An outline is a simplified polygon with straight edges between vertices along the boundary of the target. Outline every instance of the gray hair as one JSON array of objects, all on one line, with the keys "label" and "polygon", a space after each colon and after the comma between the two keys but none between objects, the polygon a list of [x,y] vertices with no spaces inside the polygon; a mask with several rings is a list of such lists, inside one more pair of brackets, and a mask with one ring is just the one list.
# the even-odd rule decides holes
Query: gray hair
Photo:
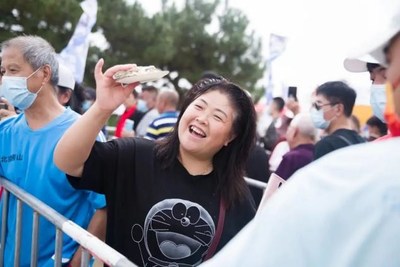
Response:
[{"label": "gray hair", "polygon": [[57,85],[58,81],[58,63],[55,51],[51,44],[44,39],[38,36],[27,35],[25,36],[20,36],[4,41],[1,46],[2,51],[7,48],[12,47],[16,48],[20,50],[24,58],[31,66],[35,70],[45,65],[49,65],[51,69],[51,77],[50,81],[53,86]]},{"label": "gray hair", "polygon": [[300,134],[306,137],[311,137],[309,138],[315,139],[317,134],[317,130],[313,124],[310,113],[298,113],[293,119],[290,124],[291,127],[299,129]]}]

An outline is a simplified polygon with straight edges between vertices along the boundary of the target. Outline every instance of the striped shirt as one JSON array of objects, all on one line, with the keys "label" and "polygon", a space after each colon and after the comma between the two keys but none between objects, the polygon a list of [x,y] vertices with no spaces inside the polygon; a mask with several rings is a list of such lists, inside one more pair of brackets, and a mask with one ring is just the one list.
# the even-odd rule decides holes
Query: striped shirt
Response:
[{"label": "striped shirt", "polygon": [[169,111],[171,112],[167,112],[163,113],[152,122],[149,126],[146,133],[145,137],[146,139],[155,140],[165,137],[166,135],[172,131],[177,121],[178,117],[178,112],[174,111]]}]

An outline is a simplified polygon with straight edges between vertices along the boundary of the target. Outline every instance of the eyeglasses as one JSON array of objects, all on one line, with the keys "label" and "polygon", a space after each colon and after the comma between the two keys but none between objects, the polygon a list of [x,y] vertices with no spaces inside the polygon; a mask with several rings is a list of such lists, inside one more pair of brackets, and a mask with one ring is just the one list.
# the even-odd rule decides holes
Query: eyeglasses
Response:
[{"label": "eyeglasses", "polygon": [[316,110],[320,110],[322,107],[327,106],[332,106],[337,104],[339,103],[333,103],[321,104],[317,104],[315,101],[312,105],[312,108],[313,106]]}]

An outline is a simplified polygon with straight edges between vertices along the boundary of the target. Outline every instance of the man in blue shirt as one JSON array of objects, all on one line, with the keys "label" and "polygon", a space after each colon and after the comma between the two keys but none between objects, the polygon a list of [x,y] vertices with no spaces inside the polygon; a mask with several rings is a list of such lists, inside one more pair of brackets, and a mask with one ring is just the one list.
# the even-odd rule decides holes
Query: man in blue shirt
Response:
[{"label": "man in blue shirt", "polygon": [[[85,191],[75,190],[68,182],[65,174],[56,167],[53,162],[53,151],[58,141],[69,126],[80,116],[70,109],[62,106],[58,101],[55,87],[58,81],[58,65],[55,52],[51,45],[42,38],[34,36],[21,36],[5,41],[2,45],[1,82],[0,95],[5,97],[11,104],[22,111],[18,116],[0,122],[0,176],[4,177],[45,203],[67,218],[101,238],[104,237],[106,213],[104,196]],[[38,266],[54,266],[55,236],[55,227],[41,216],[39,223],[38,254]],[[7,228],[4,247],[5,249],[3,266],[14,266],[14,254],[16,219],[16,200],[15,196],[10,196],[8,209]],[[33,210],[25,205],[22,212],[23,223],[22,227],[20,253],[20,266],[30,266],[30,260],[32,221]],[[81,252],[77,252],[78,244],[69,237],[64,235],[62,252],[63,264],[68,262],[72,266],[79,266]]]},{"label": "man in blue shirt", "polygon": [[149,126],[146,133],[145,138],[152,140],[156,140],[164,137],[171,132],[177,121],[178,117],[177,106],[179,102],[179,94],[175,90],[167,89],[169,90],[164,90],[160,92],[157,98],[156,107],[158,111],[161,115],[154,120]]}]

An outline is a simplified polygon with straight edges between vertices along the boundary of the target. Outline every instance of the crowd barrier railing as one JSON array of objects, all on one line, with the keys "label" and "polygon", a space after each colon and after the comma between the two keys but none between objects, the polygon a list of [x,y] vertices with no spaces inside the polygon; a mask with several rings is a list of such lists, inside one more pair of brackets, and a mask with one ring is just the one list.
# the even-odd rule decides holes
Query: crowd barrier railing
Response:
[{"label": "crowd barrier railing", "polygon": [[32,239],[31,250],[30,266],[37,267],[38,243],[39,216],[43,216],[56,227],[55,254],[55,267],[62,267],[62,243],[63,233],[69,236],[82,246],[83,250],[82,255],[81,267],[89,266],[90,260],[90,254],[95,256],[100,261],[110,266],[121,267],[132,267],[136,266],[124,256],[73,222],[69,220],[33,196],[9,181],[0,177],[0,184],[3,188],[1,199],[3,207],[2,216],[0,259],[0,267],[3,267],[4,251],[4,247],[7,225],[8,205],[10,194],[14,195],[17,199],[16,224],[15,241],[14,266],[18,267],[20,262],[21,231],[22,221],[22,205],[25,204],[33,209]]},{"label": "crowd barrier railing", "polygon": [[248,177],[244,177],[245,180],[248,185],[254,187],[264,190],[266,189],[267,185],[267,183],[256,180]]},{"label": "crowd barrier railing", "polygon": [[[136,265],[131,262],[124,256],[73,222],[69,220],[44,203],[22,189],[5,179],[0,177],[0,185],[3,189],[1,199],[3,207],[2,214],[2,222],[0,244],[0,267],[3,267],[4,251],[4,246],[7,226],[8,204],[10,194],[14,195],[17,199],[16,224],[15,241],[14,266],[19,266],[20,256],[22,217],[22,205],[24,204],[33,209],[33,214],[32,237],[30,266],[37,267],[37,261],[38,247],[37,247],[39,223],[39,216],[42,216],[54,225],[56,229],[55,252],[55,267],[62,267],[62,243],[63,233],[69,236],[82,246],[83,250],[82,255],[81,267],[89,266],[90,258],[90,254],[96,256],[97,260],[110,266],[121,267],[135,267]],[[267,184],[251,178],[245,177],[246,183],[250,186],[265,190]]]}]

